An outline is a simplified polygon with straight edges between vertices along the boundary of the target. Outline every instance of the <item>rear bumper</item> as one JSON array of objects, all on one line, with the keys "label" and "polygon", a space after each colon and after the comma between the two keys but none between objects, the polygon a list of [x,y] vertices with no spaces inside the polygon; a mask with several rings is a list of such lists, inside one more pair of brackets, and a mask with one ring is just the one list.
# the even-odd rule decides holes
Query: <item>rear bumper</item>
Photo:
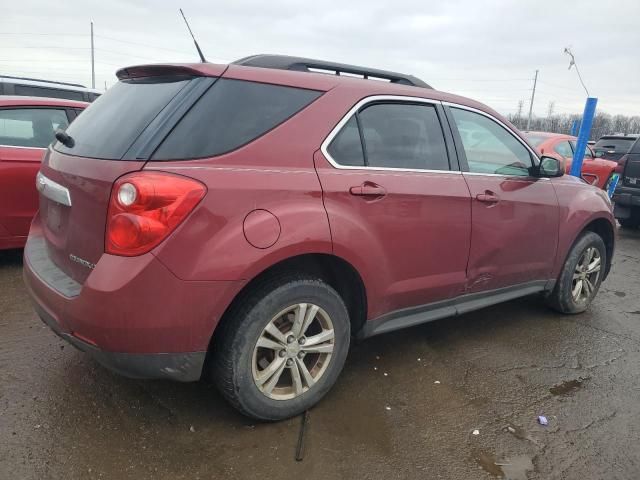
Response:
[{"label": "rear bumper", "polygon": [[53,330],[56,334],[81,351],[87,353],[103,366],[123,376],[136,379],[167,379],[185,382],[196,381],[200,379],[206,355],[205,352],[146,354],[117,353],[104,351],[68,333],[63,332],[56,320],[39,305],[35,302],[34,307],[43,322]]},{"label": "rear bumper", "polygon": [[152,253],[129,258],[106,255],[102,256],[83,284],[77,283],[54,265],[48,257],[47,249],[35,221],[24,254],[24,281],[41,319],[57,334],[107,367],[126,376],[136,378],[167,378],[183,381],[199,380],[212,335],[219,320],[243,282],[223,281],[185,281],[177,278]]}]

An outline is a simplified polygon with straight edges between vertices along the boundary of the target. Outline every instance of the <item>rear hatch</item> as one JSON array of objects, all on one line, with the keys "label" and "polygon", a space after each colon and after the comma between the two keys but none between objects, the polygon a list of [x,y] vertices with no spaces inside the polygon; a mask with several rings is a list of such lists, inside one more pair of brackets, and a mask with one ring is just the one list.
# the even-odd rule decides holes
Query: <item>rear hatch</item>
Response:
[{"label": "rear hatch", "polygon": [[83,283],[104,252],[106,220],[111,189],[115,180],[126,173],[140,170],[162,139],[199,96],[215,81],[215,77],[196,76],[191,72],[179,68],[159,75],[122,79],[87,108],[65,131],[72,141],[56,142],[51,146],[43,161],[39,178],[40,202],[40,222],[49,257],[60,269],[79,283]]},{"label": "rear hatch", "polygon": [[598,157],[610,160],[618,161],[628,152],[636,139],[635,137],[611,136],[606,136],[599,139],[593,147],[594,150]]},{"label": "rear hatch", "polygon": [[636,187],[640,190],[640,140],[637,140],[627,155],[623,176],[623,185],[630,187]]}]

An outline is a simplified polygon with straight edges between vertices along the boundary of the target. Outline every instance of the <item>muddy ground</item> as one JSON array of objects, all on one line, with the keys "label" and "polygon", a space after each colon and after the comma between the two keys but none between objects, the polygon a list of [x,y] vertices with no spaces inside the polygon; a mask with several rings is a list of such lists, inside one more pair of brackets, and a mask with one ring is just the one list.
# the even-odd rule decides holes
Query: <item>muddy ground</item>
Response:
[{"label": "muddy ground", "polygon": [[[640,477],[640,232],[621,232],[613,271],[588,313],[567,318],[547,310],[536,298],[523,299],[458,317],[374,338],[354,347],[338,384],[310,414],[303,462],[294,459],[301,419],[272,424],[256,424],[235,413],[210,385],[128,380],[111,373],[57,338],[34,314],[21,281],[21,252],[0,252],[0,479],[234,479],[255,478],[356,479],[480,479],[498,476],[514,479],[628,479]],[[540,414],[548,417],[549,426],[541,426],[536,419]]]}]

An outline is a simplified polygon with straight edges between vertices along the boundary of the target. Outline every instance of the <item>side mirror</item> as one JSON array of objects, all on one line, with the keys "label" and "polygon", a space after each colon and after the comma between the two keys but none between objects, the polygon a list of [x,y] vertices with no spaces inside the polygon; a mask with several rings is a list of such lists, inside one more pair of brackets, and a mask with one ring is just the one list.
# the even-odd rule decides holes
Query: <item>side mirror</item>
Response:
[{"label": "side mirror", "polygon": [[563,176],[565,172],[565,167],[564,162],[556,158],[547,156],[542,156],[540,160],[540,164],[538,168],[539,176],[547,178],[553,178]]}]

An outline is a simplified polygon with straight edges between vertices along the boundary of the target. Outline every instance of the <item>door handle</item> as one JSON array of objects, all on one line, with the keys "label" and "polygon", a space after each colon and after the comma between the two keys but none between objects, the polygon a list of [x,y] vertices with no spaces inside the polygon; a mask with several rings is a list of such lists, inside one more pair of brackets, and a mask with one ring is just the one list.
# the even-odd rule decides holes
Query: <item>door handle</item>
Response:
[{"label": "door handle", "polygon": [[361,185],[350,187],[349,191],[351,195],[358,196],[381,197],[386,195],[386,189],[380,185],[370,182],[366,182]]},{"label": "door handle", "polygon": [[496,194],[488,190],[483,193],[476,195],[476,200],[480,201],[481,202],[491,204],[495,204],[499,202],[499,198]]}]

